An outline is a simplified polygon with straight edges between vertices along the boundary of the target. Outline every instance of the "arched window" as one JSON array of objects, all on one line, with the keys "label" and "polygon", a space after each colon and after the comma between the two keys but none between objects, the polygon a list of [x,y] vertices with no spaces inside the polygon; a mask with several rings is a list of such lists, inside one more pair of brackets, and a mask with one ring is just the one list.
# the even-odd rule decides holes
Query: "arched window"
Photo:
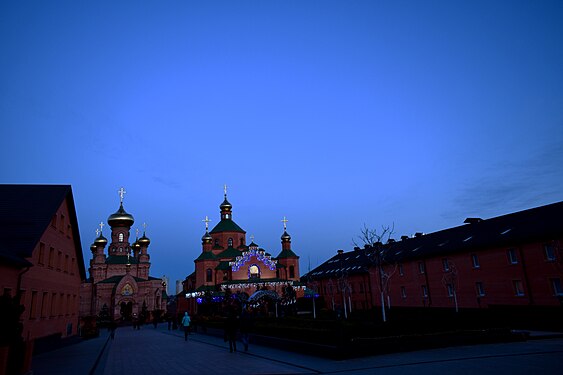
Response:
[{"label": "arched window", "polygon": [[228,247],[233,247],[233,238],[229,238],[228,241]]},{"label": "arched window", "polygon": [[219,240],[217,239],[215,239],[214,245],[217,246],[219,246]]},{"label": "arched window", "polygon": [[228,281],[228,274],[226,271],[223,275],[223,281]]},{"label": "arched window", "polygon": [[124,237],[123,233],[119,233],[118,236],[118,242],[121,242],[119,243],[123,242],[124,238]]},{"label": "arched window", "polygon": [[212,282],[212,271],[209,267],[206,271],[206,282]]},{"label": "arched window", "polygon": [[289,278],[294,278],[295,276],[294,267],[295,266],[291,265],[289,267]]},{"label": "arched window", "polygon": [[249,267],[249,278],[252,279],[256,279],[260,278],[260,271],[259,267],[255,264],[254,264]]}]

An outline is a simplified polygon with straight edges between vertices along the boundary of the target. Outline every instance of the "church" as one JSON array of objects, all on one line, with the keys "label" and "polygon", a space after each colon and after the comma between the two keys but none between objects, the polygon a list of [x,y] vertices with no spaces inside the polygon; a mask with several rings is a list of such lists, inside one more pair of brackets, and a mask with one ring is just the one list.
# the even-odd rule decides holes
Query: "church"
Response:
[{"label": "church", "polygon": [[202,296],[212,297],[214,301],[219,301],[227,294],[238,294],[250,297],[258,291],[267,291],[275,298],[279,298],[289,289],[300,295],[303,288],[299,280],[299,256],[291,249],[291,237],[287,231],[287,219],[283,219],[284,230],[281,239],[281,250],[278,255],[274,257],[254,242],[254,237],[250,237],[251,242],[247,245],[246,232],[233,219],[232,206],[227,197],[227,191],[225,185],[224,200],[220,206],[220,222],[209,232],[209,218],[205,218],[205,233],[202,238],[202,249],[200,255],[194,260],[195,266],[195,271],[187,277],[184,283],[184,291],[179,296],[178,310],[187,310],[193,313],[197,313],[197,305],[202,303]]},{"label": "church", "polygon": [[144,224],[145,231],[141,238],[137,236],[134,242],[130,244],[130,229],[134,222],[133,216],[125,211],[123,204],[125,191],[122,187],[119,191],[120,201],[119,209],[108,217],[107,221],[111,230],[110,241],[106,255],[105,250],[108,243],[102,232],[104,224],[100,222],[100,228],[97,232],[98,236],[90,247],[92,254],[89,270],[90,278],[83,283],[81,289],[81,316],[105,316],[109,319],[127,321],[137,318],[149,320],[164,310],[166,306],[166,297],[165,286],[160,278],[150,277],[150,256],[148,252],[150,240],[146,235],[146,225]]}]

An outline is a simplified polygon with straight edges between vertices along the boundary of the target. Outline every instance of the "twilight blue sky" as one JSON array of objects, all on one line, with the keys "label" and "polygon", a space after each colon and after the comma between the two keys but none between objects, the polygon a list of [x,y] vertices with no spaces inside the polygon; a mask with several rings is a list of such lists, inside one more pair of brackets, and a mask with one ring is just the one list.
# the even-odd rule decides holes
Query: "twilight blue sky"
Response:
[{"label": "twilight blue sky", "polygon": [[204,231],[202,220],[208,214],[216,225],[226,183],[235,221],[261,246],[276,256],[281,251],[282,217],[286,216],[294,250],[300,255],[302,273],[336,253],[337,249],[349,250],[364,224],[374,228],[394,224],[396,237],[458,226],[470,215],[486,218],[563,200],[563,1],[40,1],[1,1],[0,7],[0,183],[61,183],[73,186],[85,259],[89,260],[96,227],[119,207],[118,187],[127,189],[124,206],[136,218],[135,228],[147,221],[153,275],[181,279],[193,271]]}]

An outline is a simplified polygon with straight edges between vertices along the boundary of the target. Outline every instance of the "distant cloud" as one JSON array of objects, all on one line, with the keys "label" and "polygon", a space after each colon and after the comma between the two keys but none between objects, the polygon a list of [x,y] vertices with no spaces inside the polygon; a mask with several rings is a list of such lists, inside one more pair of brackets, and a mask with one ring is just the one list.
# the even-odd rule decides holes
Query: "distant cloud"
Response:
[{"label": "distant cloud", "polygon": [[160,176],[153,176],[153,181],[157,183],[165,186],[172,189],[176,189],[178,190],[182,188],[182,184],[180,182],[170,179],[164,178]]},{"label": "distant cloud", "polygon": [[563,184],[563,144],[557,144],[543,149],[522,162],[497,163],[486,170],[483,177],[477,181],[470,182],[466,187],[462,189],[458,197],[454,199],[453,208],[442,216],[449,219],[467,216],[491,217],[550,203],[563,199],[563,192],[561,188]]}]

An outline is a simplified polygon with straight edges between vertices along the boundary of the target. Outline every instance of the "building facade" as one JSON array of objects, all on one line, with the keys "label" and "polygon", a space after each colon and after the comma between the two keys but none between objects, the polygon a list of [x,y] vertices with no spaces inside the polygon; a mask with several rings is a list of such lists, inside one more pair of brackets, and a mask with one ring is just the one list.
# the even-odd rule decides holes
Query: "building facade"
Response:
[{"label": "building facade", "polygon": [[414,237],[403,236],[399,242],[389,238],[385,243],[375,243],[347,252],[339,250],[336,255],[302,277],[302,281],[324,299],[326,309],[368,309],[385,304],[384,306],[462,308],[484,308],[496,306],[560,306],[563,301],[563,202],[549,205],[488,219],[470,218],[465,221],[465,225],[427,234],[417,233]]},{"label": "building facade", "polygon": [[284,217],[284,231],[281,237],[281,250],[275,258],[251,239],[251,244],[246,244],[246,232],[233,219],[232,206],[227,199],[227,194],[225,189],[224,200],[220,206],[220,221],[210,232],[208,228],[209,219],[205,218],[206,230],[202,238],[202,249],[200,254],[194,261],[196,270],[184,280],[183,290],[179,297],[178,306],[179,310],[187,310],[193,313],[197,313],[197,305],[204,295],[221,297],[226,293],[241,293],[251,297],[257,290],[269,290],[281,297],[286,292],[288,287],[298,295],[302,295],[303,286],[299,281],[299,256],[291,249],[291,237],[287,232],[286,221]]},{"label": "building facade", "polygon": [[[125,211],[123,205],[124,189],[120,189],[120,204],[119,209],[108,217],[107,221],[110,227],[111,232],[109,241],[102,235],[103,223],[101,223],[99,233],[90,248],[92,254],[89,270],[90,278],[82,284],[80,296],[80,312],[82,317],[109,315],[108,319],[127,321],[138,319],[153,319],[153,314],[166,309],[166,297],[165,286],[160,278],[151,277],[149,273],[151,265],[149,251],[150,240],[145,233],[131,244],[130,239],[130,229],[134,222],[133,216]],[[107,253],[104,249],[108,246]]]},{"label": "building facade", "polygon": [[[19,317],[21,324],[21,336],[24,340],[24,352],[23,365],[18,365],[18,370],[10,369],[15,373],[29,371],[31,364],[31,357],[35,343],[39,340],[68,337],[78,334],[80,284],[86,277],[74,201],[71,187],[67,185],[0,185],[0,249],[0,287],[3,294],[2,304],[12,301],[23,306],[23,311]],[[9,325],[11,329],[18,323],[3,321],[0,324]],[[1,339],[6,339],[7,334],[3,326]],[[0,361],[0,367],[7,364]],[[7,306],[2,306],[3,314]]]}]

